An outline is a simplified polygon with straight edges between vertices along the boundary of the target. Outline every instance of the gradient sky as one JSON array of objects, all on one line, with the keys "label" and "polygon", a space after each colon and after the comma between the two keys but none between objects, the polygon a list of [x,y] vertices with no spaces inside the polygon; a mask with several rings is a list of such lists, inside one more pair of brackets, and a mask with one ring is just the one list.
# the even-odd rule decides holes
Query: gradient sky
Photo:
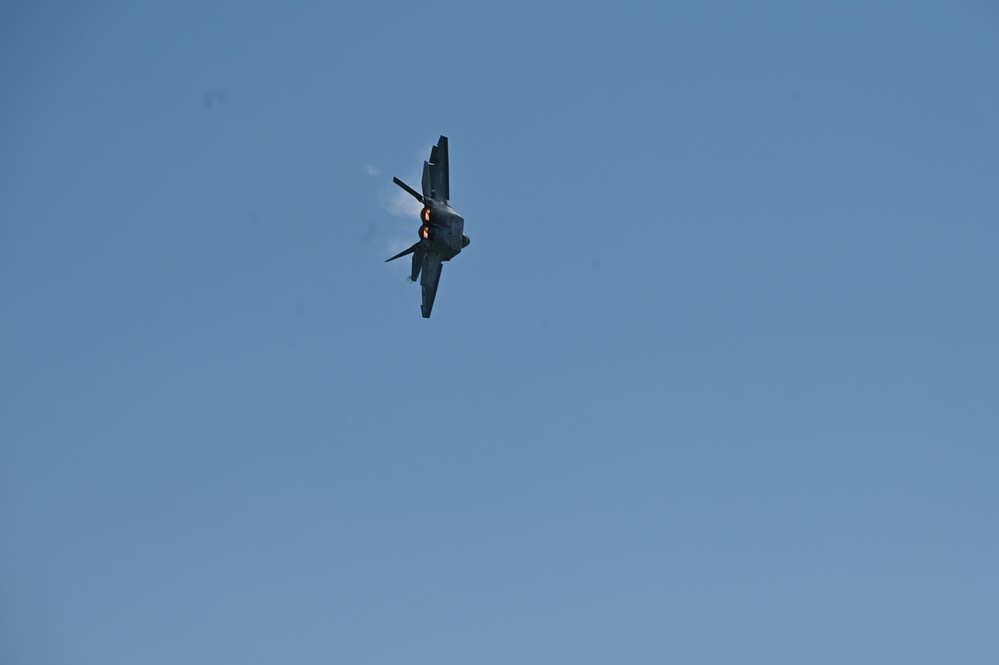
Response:
[{"label": "gradient sky", "polygon": [[[996,663],[999,654],[999,12],[993,2],[543,3],[4,3],[0,13],[0,631],[0,661],[19,664],[332,663],[760,663]],[[420,221],[401,205],[393,174],[414,183],[438,135],[450,137],[451,200],[473,244],[445,267],[432,318],[424,321],[407,262],[382,261],[415,240]]]}]

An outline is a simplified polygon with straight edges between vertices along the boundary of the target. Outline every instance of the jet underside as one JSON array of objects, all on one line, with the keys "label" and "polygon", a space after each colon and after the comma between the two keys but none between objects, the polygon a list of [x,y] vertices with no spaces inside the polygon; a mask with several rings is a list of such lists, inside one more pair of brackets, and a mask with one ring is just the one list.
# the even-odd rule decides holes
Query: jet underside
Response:
[{"label": "jet underside", "polygon": [[392,180],[424,205],[420,215],[422,223],[419,232],[420,240],[412,246],[387,260],[391,261],[412,253],[411,280],[415,282],[419,277],[422,289],[422,314],[425,319],[430,317],[438,287],[443,263],[457,255],[471,242],[464,234],[464,219],[448,205],[449,191],[449,177],[447,137],[441,136],[437,145],[433,147],[430,159],[424,163],[421,195],[397,178]]}]

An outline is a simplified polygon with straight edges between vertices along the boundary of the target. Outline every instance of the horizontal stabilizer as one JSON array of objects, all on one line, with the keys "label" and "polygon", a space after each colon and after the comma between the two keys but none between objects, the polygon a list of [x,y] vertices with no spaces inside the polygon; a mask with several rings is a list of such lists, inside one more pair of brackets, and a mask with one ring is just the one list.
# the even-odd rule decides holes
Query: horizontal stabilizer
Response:
[{"label": "horizontal stabilizer", "polygon": [[393,182],[417,199],[420,203],[424,203],[424,197],[395,176]]},{"label": "horizontal stabilizer", "polygon": [[412,253],[420,247],[421,243],[422,242],[418,242],[410,247],[397,254],[384,262],[389,262],[397,259]]}]

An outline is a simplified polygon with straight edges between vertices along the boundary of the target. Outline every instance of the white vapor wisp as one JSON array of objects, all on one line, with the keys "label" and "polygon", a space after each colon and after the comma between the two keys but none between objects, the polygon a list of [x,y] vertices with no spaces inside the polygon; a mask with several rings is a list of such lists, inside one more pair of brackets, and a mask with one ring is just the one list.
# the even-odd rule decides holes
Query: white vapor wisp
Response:
[{"label": "white vapor wisp", "polygon": [[[390,182],[381,199],[383,210],[396,217],[403,218],[413,223],[402,228],[394,229],[386,240],[388,245],[387,250],[393,255],[413,244],[418,239],[419,217],[422,206],[415,198],[398,186]],[[418,169],[412,171],[405,177],[399,177],[419,192],[422,182],[422,162],[429,153],[432,146],[429,146],[420,153],[420,160]],[[399,261],[395,263],[409,265],[405,262]],[[410,272],[407,266],[406,273]]]},{"label": "white vapor wisp", "polygon": [[388,213],[405,221],[401,223],[391,223],[387,225],[392,229],[386,239],[388,246],[386,250],[392,255],[413,244],[417,239],[420,213],[422,206],[417,200],[393,183],[385,190],[382,199],[382,207]]},{"label": "white vapor wisp", "polygon": [[392,184],[393,191],[389,190],[383,200],[383,208],[393,216],[412,218],[414,222],[419,220],[419,216],[422,206],[416,199],[396,185]]}]

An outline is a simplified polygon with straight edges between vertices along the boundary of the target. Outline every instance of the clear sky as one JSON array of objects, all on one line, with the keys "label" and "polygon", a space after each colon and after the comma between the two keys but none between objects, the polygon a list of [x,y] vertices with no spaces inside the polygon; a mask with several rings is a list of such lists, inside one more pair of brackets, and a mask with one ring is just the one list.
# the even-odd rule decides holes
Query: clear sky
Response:
[{"label": "clear sky", "polygon": [[[999,654],[999,11],[993,2],[402,3],[3,2],[0,21],[0,662],[15,664],[340,663],[362,664],[721,663],[996,663]],[[444,269],[432,319],[421,319],[419,286],[407,282],[408,263],[382,261],[415,240],[419,222],[390,181],[395,174],[418,186],[420,165],[441,133],[450,137],[451,200],[473,243]]]}]

